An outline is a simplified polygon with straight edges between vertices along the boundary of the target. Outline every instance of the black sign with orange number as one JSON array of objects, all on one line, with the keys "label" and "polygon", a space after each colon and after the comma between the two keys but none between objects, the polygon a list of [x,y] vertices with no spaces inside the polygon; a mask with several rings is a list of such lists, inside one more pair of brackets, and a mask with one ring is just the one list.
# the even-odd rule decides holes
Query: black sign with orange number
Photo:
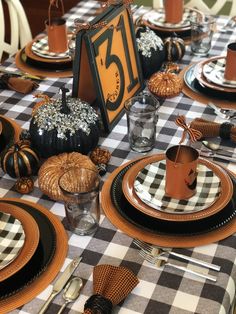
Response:
[{"label": "black sign with orange number", "polygon": [[117,6],[109,7],[105,12],[92,21],[91,28],[105,20],[106,24],[95,29],[83,30],[78,32],[76,40],[76,50],[74,64],[73,96],[78,97],[91,103],[96,103],[100,110],[105,131],[110,131],[120,118],[123,113],[124,101],[136,94],[143,89],[143,78],[136,46],[134,27],[129,11],[123,5]]}]

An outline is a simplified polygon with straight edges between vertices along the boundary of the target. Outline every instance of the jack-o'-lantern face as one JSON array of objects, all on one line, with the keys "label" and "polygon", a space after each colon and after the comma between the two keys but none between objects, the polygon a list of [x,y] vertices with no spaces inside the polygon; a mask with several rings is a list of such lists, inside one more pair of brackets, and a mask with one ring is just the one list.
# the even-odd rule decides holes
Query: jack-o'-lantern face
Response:
[{"label": "jack-o'-lantern face", "polygon": [[185,179],[185,183],[187,187],[191,190],[194,190],[196,188],[197,182],[197,172],[192,169],[191,169],[188,175],[188,177],[189,178]]}]

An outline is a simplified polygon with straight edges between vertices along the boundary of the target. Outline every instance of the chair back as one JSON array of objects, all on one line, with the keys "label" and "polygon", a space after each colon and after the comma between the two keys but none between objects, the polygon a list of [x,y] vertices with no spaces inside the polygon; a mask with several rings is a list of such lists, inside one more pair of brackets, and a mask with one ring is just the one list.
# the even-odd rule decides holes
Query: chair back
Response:
[{"label": "chair back", "polygon": [[[232,16],[236,15],[236,1],[234,0],[216,0],[218,1],[212,0],[185,0],[185,7],[188,7],[195,8],[207,14],[218,15],[220,14],[225,15]],[[153,0],[153,7],[155,8],[162,7],[163,5],[163,1],[165,0]]]},{"label": "chair back", "polygon": [[[0,31],[0,61],[4,52],[8,54],[9,56],[15,54],[19,48],[23,48],[28,42],[32,40],[32,36],[28,21],[23,6],[19,0],[0,0],[0,26],[1,24]],[[11,29],[9,42],[6,42],[5,37],[6,26],[5,23],[6,19],[5,14],[3,8],[3,1],[5,1],[7,5],[9,14],[10,22],[10,29]]]}]

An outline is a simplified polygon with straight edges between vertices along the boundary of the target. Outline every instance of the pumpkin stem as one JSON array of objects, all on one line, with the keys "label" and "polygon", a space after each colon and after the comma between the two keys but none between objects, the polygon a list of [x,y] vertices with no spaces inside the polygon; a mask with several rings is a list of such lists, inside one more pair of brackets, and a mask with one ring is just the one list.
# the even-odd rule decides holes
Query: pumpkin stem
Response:
[{"label": "pumpkin stem", "polygon": [[68,106],[67,105],[66,92],[70,91],[69,90],[69,89],[64,87],[63,85],[61,88],[60,86],[60,88],[62,92],[62,104],[60,112],[65,114],[69,114],[70,112],[70,110]]}]

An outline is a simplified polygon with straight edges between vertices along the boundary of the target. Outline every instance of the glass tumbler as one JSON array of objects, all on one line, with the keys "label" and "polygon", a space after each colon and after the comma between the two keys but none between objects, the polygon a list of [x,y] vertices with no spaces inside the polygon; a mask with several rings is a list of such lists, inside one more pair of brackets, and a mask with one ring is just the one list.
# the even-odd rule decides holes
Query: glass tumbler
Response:
[{"label": "glass tumbler", "polygon": [[211,16],[204,16],[198,15],[195,19],[191,20],[191,50],[194,55],[202,56],[206,56],[211,48],[212,37],[214,32],[215,26],[215,21],[213,17]]},{"label": "glass tumbler", "polygon": [[79,235],[87,235],[91,234],[95,232],[99,225],[100,215],[99,193],[100,183],[100,178],[98,172],[90,169],[84,168],[78,168],[74,167],[69,169],[63,173],[58,182],[59,186],[64,197],[64,201],[65,211],[70,230],[75,233]]},{"label": "glass tumbler", "polygon": [[152,150],[155,145],[156,133],[156,126],[158,119],[158,115],[159,101],[150,94],[144,94],[142,95],[135,96],[127,100],[124,105],[127,117],[128,135],[130,147],[133,151],[144,153]]}]

